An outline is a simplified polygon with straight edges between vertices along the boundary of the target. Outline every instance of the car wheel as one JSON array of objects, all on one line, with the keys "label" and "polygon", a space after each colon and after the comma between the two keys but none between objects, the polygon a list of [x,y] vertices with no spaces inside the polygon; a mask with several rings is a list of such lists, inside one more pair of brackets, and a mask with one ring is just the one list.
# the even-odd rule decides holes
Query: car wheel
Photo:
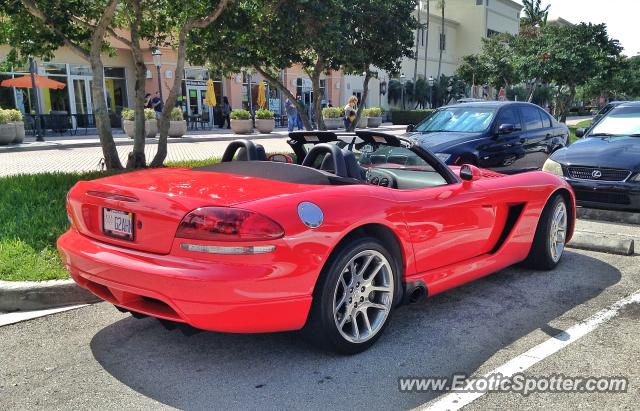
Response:
[{"label": "car wheel", "polygon": [[315,344],[327,349],[343,354],[354,354],[366,350],[378,339],[387,325],[394,306],[399,287],[398,280],[399,274],[398,264],[381,242],[373,238],[364,238],[350,241],[341,247],[325,266],[316,285],[312,306],[305,332],[308,338]]},{"label": "car wheel", "polygon": [[556,267],[562,256],[565,248],[566,236],[568,228],[568,214],[566,201],[562,195],[556,194],[547,204],[544,209],[538,224],[530,253],[525,261],[525,265],[531,268],[543,270],[550,270]]}]

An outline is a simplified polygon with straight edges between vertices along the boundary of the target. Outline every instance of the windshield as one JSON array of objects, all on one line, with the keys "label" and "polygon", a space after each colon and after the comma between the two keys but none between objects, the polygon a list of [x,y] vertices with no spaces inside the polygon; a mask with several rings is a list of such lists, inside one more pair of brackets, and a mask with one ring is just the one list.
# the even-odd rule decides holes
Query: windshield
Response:
[{"label": "windshield", "polygon": [[488,129],[496,113],[496,109],[487,107],[453,107],[437,111],[416,127],[414,131],[423,132],[456,132],[475,133],[482,132]]},{"label": "windshield", "polygon": [[640,135],[640,107],[622,107],[613,111],[598,123],[591,132],[590,135],[603,135],[619,136]]}]

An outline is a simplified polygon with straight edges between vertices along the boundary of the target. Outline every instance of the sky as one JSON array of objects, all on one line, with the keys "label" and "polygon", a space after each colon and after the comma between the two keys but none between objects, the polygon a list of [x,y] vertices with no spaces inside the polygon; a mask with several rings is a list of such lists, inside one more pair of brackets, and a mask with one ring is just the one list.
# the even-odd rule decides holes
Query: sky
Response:
[{"label": "sky", "polygon": [[640,53],[640,0],[543,0],[543,6],[551,4],[549,19],[560,17],[573,23],[585,22],[598,23],[606,23],[610,37],[619,40],[624,49],[624,53],[628,56],[634,56]]}]

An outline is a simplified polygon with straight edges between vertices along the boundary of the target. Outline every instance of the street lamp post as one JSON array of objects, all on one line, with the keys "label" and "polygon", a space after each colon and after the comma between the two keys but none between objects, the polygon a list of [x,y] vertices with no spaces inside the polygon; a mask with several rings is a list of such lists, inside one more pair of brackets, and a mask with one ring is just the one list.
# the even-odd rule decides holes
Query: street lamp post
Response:
[{"label": "street lamp post", "polygon": [[162,67],[161,59],[162,53],[159,48],[155,48],[152,52],[153,63],[156,67],[157,71],[158,83],[159,92],[161,101],[164,103],[162,87],[161,76],[161,65]]},{"label": "street lamp post", "polygon": [[35,113],[36,139],[39,142],[43,142],[44,140],[40,122],[40,115],[38,89],[36,86],[35,74],[36,76],[37,67],[35,62],[32,57],[29,57],[29,70],[31,78],[32,88],[34,92],[34,97],[33,106]]},{"label": "street lamp post", "polygon": [[405,105],[404,91],[405,87],[405,81],[406,77],[404,73],[403,72],[400,76],[401,84],[401,94],[402,106],[403,110],[406,108]]},{"label": "street lamp post", "polygon": [[429,100],[430,108],[433,108],[433,88],[435,81],[436,80],[432,77],[434,76],[430,76],[428,80],[428,81],[430,88],[430,95]]}]

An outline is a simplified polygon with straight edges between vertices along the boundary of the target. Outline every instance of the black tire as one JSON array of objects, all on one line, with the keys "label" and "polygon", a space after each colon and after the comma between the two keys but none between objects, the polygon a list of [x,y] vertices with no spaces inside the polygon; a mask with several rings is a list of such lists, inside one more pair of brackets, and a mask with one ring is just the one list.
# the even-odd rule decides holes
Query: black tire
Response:
[{"label": "black tire", "polygon": [[[398,262],[379,240],[370,237],[348,240],[335,251],[325,265],[320,275],[313,294],[313,301],[308,320],[303,332],[305,336],[309,341],[323,349],[347,355],[357,354],[364,351],[373,345],[382,334],[389,322],[394,307],[400,296],[400,266]],[[349,341],[343,334],[345,327],[349,328],[350,320],[344,325],[341,332],[337,323],[339,318],[334,317],[334,301],[343,287],[340,282],[343,272],[351,260],[362,253],[378,253],[388,261],[388,269],[385,265],[382,277],[386,276],[386,272],[390,273],[393,286],[393,292],[378,293],[369,291],[372,295],[384,298],[384,303],[390,304],[385,318],[379,322],[379,328],[366,341],[358,342]],[[350,299],[344,303],[345,311],[355,306],[365,297],[359,297],[352,304]],[[356,327],[359,322],[358,318],[363,321],[364,317],[356,312]],[[368,297],[360,307],[369,302]],[[385,311],[374,311],[374,315]],[[368,314],[366,324],[370,324]],[[356,285],[354,280],[350,285]],[[371,312],[366,307],[364,311]],[[365,264],[361,264],[357,271]],[[354,289],[350,288],[352,294]]]},{"label": "black tire", "polygon": [[551,246],[551,232],[553,224],[554,213],[561,203],[563,204],[566,212],[566,220],[568,224],[568,209],[565,198],[560,194],[555,194],[548,202],[542,212],[536,231],[531,249],[527,258],[523,263],[526,267],[538,270],[551,270],[555,268],[561,259],[562,253],[559,258],[555,259],[552,255]]}]

